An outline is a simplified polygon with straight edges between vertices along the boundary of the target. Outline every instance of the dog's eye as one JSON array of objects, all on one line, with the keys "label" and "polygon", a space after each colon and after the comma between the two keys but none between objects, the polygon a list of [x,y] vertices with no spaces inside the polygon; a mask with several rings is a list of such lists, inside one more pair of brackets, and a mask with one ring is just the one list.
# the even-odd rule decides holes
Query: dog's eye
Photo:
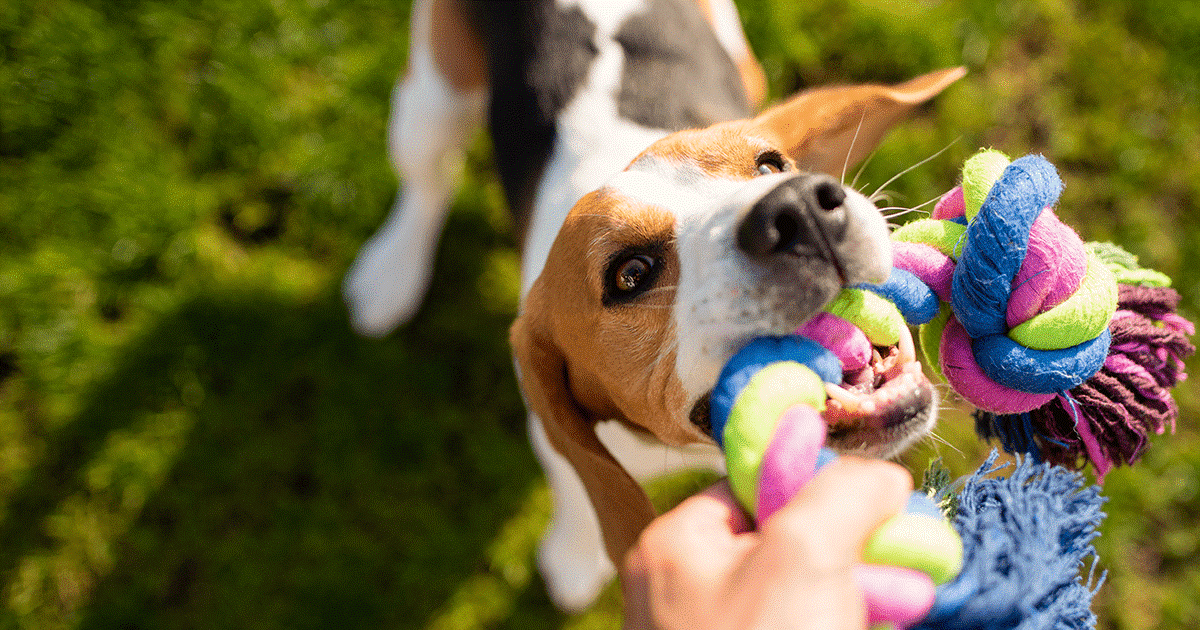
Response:
[{"label": "dog's eye", "polygon": [[766,175],[783,172],[788,169],[788,163],[781,153],[773,150],[768,150],[758,155],[756,159],[756,167],[759,174]]},{"label": "dog's eye", "polygon": [[638,290],[648,278],[654,267],[655,262],[651,257],[644,255],[638,255],[626,260],[617,266],[614,278],[614,286],[619,292],[628,293]]},{"label": "dog's eye", "polygon": [[630,253],[616,257],[608,268],[605,290],[604,301],[606,305],[612,305],[634,298],[649,288],[658,274],[660,265],[659,260],[655,255],[644,253]]}]

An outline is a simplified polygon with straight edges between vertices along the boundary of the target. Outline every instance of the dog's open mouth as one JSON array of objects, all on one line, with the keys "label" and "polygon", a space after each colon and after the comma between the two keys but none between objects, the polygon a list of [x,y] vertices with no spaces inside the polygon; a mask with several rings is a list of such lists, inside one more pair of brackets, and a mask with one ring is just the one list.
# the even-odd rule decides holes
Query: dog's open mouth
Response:
[{"label": "dog's open mouth", "polygon": [[[840,452],[875,457],[890,457],[923,436],[932,423],[936,400],[933,387],[916,358],[915,346],[911,332],[907,326],[902,326],[898,342],[888,345],[871,345],[868,353],[861,347],[855,360],[843,360],[844,369],[841,384],[826,383],[826,407],[823,416],[828,426],[827,445]],[[705,395],[692,409],[691,421],[711,435],[709,395]],[[838,354],[828,339],[817,338],[818,342]],[[841,320],[843,326],[858,327]]]},{"label": "dog's open mouth", "polygon": [[839,451],[875,456],[889,456],[907,444],[907,438],[919,437],[922,428],[929,424],[935,399],[933,387],[916,358],[912,336],[908,327],[902,327],[899,343],[889,346],[872,346],[871,357],[867,365],[844,371],[842,384],[826,384],[826,409],[823,415],[829,428],[827,444]]}]

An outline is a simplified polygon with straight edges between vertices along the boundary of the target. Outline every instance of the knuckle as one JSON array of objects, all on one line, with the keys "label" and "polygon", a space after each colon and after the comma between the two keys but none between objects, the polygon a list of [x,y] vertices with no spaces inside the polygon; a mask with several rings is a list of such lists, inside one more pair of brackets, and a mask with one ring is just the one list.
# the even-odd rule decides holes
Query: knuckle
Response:
[{"label": "knuckle", "polygon": [[827,555],[822,552],[828,544],[826,536],[807,519],[800,518],[801,514],[779,514],[765,525],[762,531],[766,543],[777,546],[788,556],[808,562],[816,561]]},{"label": "knuckle", "polygon": [[913,489],[913,481],[910,473],[900,465],[882,460],[873,460],[853,459],[846,462],[848,467],[847,474],[853,477],[852,484],[864,490],[870,489],[876,494],[876,500],[887,501],[892,500],[899,496],[906,497]]},{"label": "knuckle", "polygon": [[673,526],[670,515],[665,515],[653,521],[642,531],[631,553],[636,553],[645,567],[661,567],[675,564],[677,556],[683,553],[677,528]]}]

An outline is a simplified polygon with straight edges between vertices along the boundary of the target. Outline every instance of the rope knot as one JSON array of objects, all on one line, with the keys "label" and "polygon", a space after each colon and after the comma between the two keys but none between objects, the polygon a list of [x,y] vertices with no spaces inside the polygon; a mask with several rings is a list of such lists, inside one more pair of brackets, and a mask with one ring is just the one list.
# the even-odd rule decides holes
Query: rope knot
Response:
[{"label": "rope knot", "polygon": [[985,438],[999,438],[1007,450],[1027,452],[1060,464],[1077,465],[1081,456],[1093,463],[1100,478],[1115,464],[1133,462],[1145,447],[1147,434],[1173,425],[1177,409],[1168,392],[1182,376],[1181,360],[1195,350],[1187,340],[1194,328],[1174,311],[1169,277],[1138,266],[1134,257],[1113,244],[1085,243],[1053,213],[1064,185],[1054,167],[1040,155],[1029,155],[1013,161],[996,150],[978,152],[964,164],[962,184],[940,198],[930,218],[906,224],[893,233],[895,274],[886,284],[868,288],[896,302],[910,324],[921,324],[920,343],[931,368],[942,376],[958,394],[978,408],[976,427]]},{"label": "rope knot", "polygon": [[[910,245],[898,247],[897,264],[930,281],[933,292],[948,298],[951,311],[925,325],[937,329],[921,335],[940,337],[937,351],[941,373],[954,389],[977,407],[994,413],[1012,414],[1030,411],[1086,381],[1103,365],[1111,339],[1107,326],[1116,309],[1116,280],[1106,266],[1090,254],[1077,234],[1059,220],[1052,209],[1064,188],[1055,168],[1041,156],[1031,155],[1012,161],[997,151],[982,151],[968,160],[963,170],[963,184],[941,199],[932,218],[902,227],[893,237]],[[935,252],[910,246],[918,244],[932,247]]]}]

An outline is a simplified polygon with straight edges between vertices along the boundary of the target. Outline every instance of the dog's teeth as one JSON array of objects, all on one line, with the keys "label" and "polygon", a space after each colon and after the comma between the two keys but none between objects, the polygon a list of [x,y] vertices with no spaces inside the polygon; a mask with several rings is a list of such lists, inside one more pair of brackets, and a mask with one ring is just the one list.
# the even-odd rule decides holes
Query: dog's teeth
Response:
[{"label": "dog's teeth", "polygon": [[840,403],[842,407],[848,411],[856,411],[858,406],[857,396],[836,384],[830,383],[826,383],[825,388],[828,397]]},{"label": "dog's teeth", "polygon": [[852,413],[858,412],[867,413],[873,413],[876,407],[875,402],[867,397],[845,389],[838,385],[831,383],[826,383],[826,390],[828,397],[841,404],[844,409]]},{"label": "dog's teeth", "polygon": [[916,361],[916,354],[914,341],[910,329],[906,326],[902,326],[900,337],[898,344],[899,356],[899,360],[901,364],[909,364]]}]

